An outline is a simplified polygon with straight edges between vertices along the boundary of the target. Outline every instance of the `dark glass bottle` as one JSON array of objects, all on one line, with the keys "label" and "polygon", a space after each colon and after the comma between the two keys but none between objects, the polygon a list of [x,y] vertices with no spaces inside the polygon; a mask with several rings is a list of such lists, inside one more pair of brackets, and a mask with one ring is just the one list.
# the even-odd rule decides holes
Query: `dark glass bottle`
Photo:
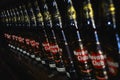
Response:
[{"label": "dark glass bottle", "polygon": [[[33,5],[34,3],[33,8],[36,18],[37,28],[35,29],[36,39],[38,43],[39,41],[40,46],[39,47],[41,51],[41,63],[47,65],[45,66],[49,66],[49,56],[48,58],[49,51],[49,47],[47,43],[48,43],[48,38],[45,30],[44,27],[43,17],[39,7],[38,1],[37,0],[33,1]],[[45,41],[45,45],[44,43]]]},{"label": "dark glass bottle", "polygon": [[[49,8],[50,6],[51,13],[51,17],[52,21],[51,19],[53,25],[50,25],[52,26],[48,29],[51,29],[51,33],[52,37],[50,35],[51,39],[49,41],[51,42],[50,47],[52,54],[53,54],[56,65],[56,68],[58,72],[62,72],[65,73],[66,72],[64,63],[63,62],[63,52],[61,51],[63,51],[59,44],[59,40],[58,42],[57,37],[59,37],[59,35],[56,35],[56,31],[54,29],[56,26],[57,23],[59,27],[59,23],[57,21],[58,17],[59,19],[60,14],[58,9],[57,4],[55,0],[52,0],[48,3],[50,3]],[[58,31],[57,33],[59,34]]]},{"label": "dark glass bottle", "polygon": [[[107,57],[107,61],[109,73],[109,79],[111,80],[115,79],[113,80],[118,80],[120,78],[120,74],[119,69],[120,71],[119,65],[120,67],[120,62],[119,58],[120,60],[120,54],[119,56],[120,50],[120,38],[119,34],[117,30],[118,27],[116,23],[116,12],[113,0],[103,0],[101,4],[101,10],[102,8],[101,15],[102,13],[101,26],[100,31],[102,38],[102,40],[101,40],[103,43],[105,52],[106,52]],[[103,35],[105,36],[102,36]]]},{"label": "dark glass bottle", "polygon": [[105,59],[106,61],[106,56],[101,47],[101,45],[98,34],[94,18],[94,16],[91,2],[89,1],[91,0],[87,0],[83,1],[83,17],[84,15],[83,21],[83,25],[80,30],[82,39],[83,39],[84,47],[85,45],[89,53],[89,56],[92,62],[94,71],[95,77],[97,80],[108,80],[108,76],[106,68],[107,68],[106,66]]},{"label": "dark glass bottle", "polygon": [[[51,49],[53,47],[53,48],[56,47],[56,51],[55,51],[55,54],[58,51],[59,48],[58,48],[58,45],[55,43],[55,39],[56,37],[54,36],[54,31],[51,29],[52,28],[52,21],[51,21],[51,16],[48,10],[48,7],[46,3],[45,0],[43,1],[43,19],[44,19],[44,29],[45,29],[46,35],[47,36],[48,40],[47,44],[49,46],[49,54],[48,54],[51,58],[52,63],[54,63],[54,68],[56,68],[55,61],[54,61],[54,57],[53,54],[54,54],[54,50],[53,49]],[[52,67],[52,65],[48,65]],[[43,43],[44,44],[44,43]],[[46,44],[46,43],[45,44]],[[44,46],[44,45],[43,45]]]}]

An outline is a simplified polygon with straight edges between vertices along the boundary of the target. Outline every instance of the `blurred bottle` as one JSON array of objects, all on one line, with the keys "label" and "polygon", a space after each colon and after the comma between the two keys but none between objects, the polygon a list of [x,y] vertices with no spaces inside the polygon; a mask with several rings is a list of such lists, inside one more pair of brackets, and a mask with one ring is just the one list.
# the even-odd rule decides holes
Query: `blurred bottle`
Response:
[{"label": "blurred bottle", "polygon": [[[66,72],[65,67],[63,61],[63,54],[62,50],[63,52],[62,47],[61,49],[59,45],[56,37],[60,37],[57,35],[56,34],[54,30],[55,25],[60,23],[57,23],[57,21],[54,23],[52,23],[53,19],[52,18],[52,17],[56,18],[54,17],[58,18],[57,17],[59,18],[59,12],[57,6],[57,4],[55,0],[50,0],[52,1],[48,0],[51,2],[47,2],[51,4],[49,5],[48,3],[50,10],[51,8],[50,12],[51,10],[51,14],[49,13],[51,16],[51,24],[52,24],[51,27],[47,28],[51,30],[51,34],[50,32],[51,35],[48,37],[50,37],[49,42],[51,43],[50,46],[51,53],[52,53],[56,64],[56,68],[58,72],[62,72],[65,73]],[[55,22],[55,19],[54,20]]]},{"label": "blurred bottle", "polygon": [[117,32],[118,28],[116,21],[116,12],[113,0],[103,0],[101,3],[101,12],[100,10],[102,18],[101,21],[101,28],[99,29],[101,34],[102,40],[101,40],[103,44],[104,48],[105,53],[106,51],[107,58],[107,62],[109,70],[109,76],[110,80],[118,80],[120,77],[119,77],[120,75],[120,71],[119,73],[120,67],[119,69],[120,63],[120,59],[119,61],[120,57],[120,54],[119,56],[120,50],[120,38],[118,30]]},{"label": "blurred bottle", "polygon": [[81,38],[82,36],[84,47],[85,45],[89,53],[89,56],[92,62],[94,71],[95,77],[97,80],[108,80],[108,76],[106,68],[107,68],[106,65],[106,61],[105,63],[106,57],[105,53],[103,53],[103,51],[101,47],[101,45],[98,34],[94,18],[94,13],[92,8],[92,4],[91,4],[90,0],[87,0],[83,1],[83,17],[84,15],[83,20],[83,25],[80,30],[81,32]]}]

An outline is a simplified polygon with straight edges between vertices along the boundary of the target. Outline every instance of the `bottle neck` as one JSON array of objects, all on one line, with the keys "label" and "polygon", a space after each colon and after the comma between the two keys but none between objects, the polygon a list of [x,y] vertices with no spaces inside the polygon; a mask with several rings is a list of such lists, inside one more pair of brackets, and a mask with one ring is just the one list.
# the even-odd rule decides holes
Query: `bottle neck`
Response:
[{"label": "bottle neck", "polygon": [[84,1],[83,4],[83,12],[85,13],[83,13],[86,19],[94,19],[94,14],[91,2],[89,1],[91,0],[86,0],[88,1]]},{"label": "bottle neck", "polygon": [[115,8],[113,3],[112,0],[110,0],[106,2],[103,2],[103,7],[102,5],[103,13],[106,24],[112,26],[114,28],[116,28],[116,24],[115,15]]},{"label": "bottle neck", "polygon": [[59,11],[58,6],[55,0],[53,0],[52,3],[52,11],[53,15],[52,13],[53,19],[54,20],[60,20],[61,18],[60,12]]}]

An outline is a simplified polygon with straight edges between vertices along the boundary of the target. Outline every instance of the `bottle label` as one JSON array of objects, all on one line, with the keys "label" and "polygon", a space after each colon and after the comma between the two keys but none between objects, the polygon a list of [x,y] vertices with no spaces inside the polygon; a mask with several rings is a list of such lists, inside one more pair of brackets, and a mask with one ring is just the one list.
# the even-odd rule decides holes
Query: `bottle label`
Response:
[{"label": "bottle label", "polygon": [[30,54],[31,53],[27,53],[28,57]]},{"label": "bottle label", "polygon": [[31,40],[30,43],[32,47],[35,47],[36,43],[36,41],[35,40]]},{"label": "bottle label", "polygon": [[42,60],[41,62],[42,64],[46,64],[46,62]]},{"label": "bottle label", "polygon": [[28,52],[24,51],[22,52],[25,54]]},{"label": "bottle label", "polygon": [[17,19],[20,23],[21,20],[19,16]]},{"label": "bottle label", "polygon": [[20,53],[21,52],[24,50],[20,49]]},{"label": "bottle label", "polygon": [[7,45],[10,46],[10,44]]},{"label": "bottle label", "polygon": [[35,58],[35,57],[34,53],[32,56],[31,54],[31,58]]},{"label": "bottle label", "polygon": [[90,58],[92,61],[93,66],[97,69],[101,69],[105,68],[105,62],[106,56],[102,54],[98,53],[92,53],[90,56]]},{"label": "bottle label", "polygon": [[20,37],[18,37],[18,41],[22,43],[24,43],[24,38]]},{"label": "bottle label", "polygon": [[25,22],[29,22],[29,18],[27,15],[25,16],[24,17]]},{"label": "bottle label", "polygon": [[38,22],[42,22],[43,20],[42,14],[39,12],[37,15],[37,20]]},{"label": "bottle label", "polygon": [[5,20],[7,23],[9,21],[7,17]]},{"label": "bottle label", "polygon": [[50,69],[51,68],[55,68],[57,66],[54,64],[49,64]]},{"label": "bottle label", "polygon": [[17,51],[18,50],[21,48],[17,47]]},{"label": "bottle label", "polygon": [[11,39],[11,35],[7,34],[5,34],[5,36],[7,39]]},{"label": "bottle label", "polygon": [[34,21],[36,20],[35,16],[31,16],[31,21],[35,22]]},{"label": "bottle label", "polygon": [[58,72],[65,72],[66,71],[64,67],[60,68],[56,67],[58,68],[56,68]]},{"label": "bottle label", "polygon": [[68,13],[69,19],[76,19],[76,12],[73,6],[72,6],[68,8]]},{"label": "bottle label", "polygon": [[24,22],[24,16],[23,15],[19,16],[21,17],[21,22]]},{"label": "bottle label", "polygon": [[12,48],[15,49],[15,47]]},{"label": "bottle label", "polygon": [[41,61],[41,58],[39,57],[34,58],[37,60],[35,61]]},{"label": "bottle label", "polygon": [[68,72],[66,72],[67,77],[71,78],[70,73]]},{"label": "bottle label", "polygon": [[39,48],[39,44],[40,46],[39,42],[36,42],[35,45],[36,48]]},{"label": "bottle label", "polygon": [[109,9],[110,13],[114,15],[115,13],[115,9],[114,4],[110,4]]},{"label": "bottle label", "polygon": [[42,43],[43,46],[46,51],[49,52],[50,51],[50,47],[49,42],[46,42]]},{"label": "bottle label", "polygon": [[50,51],[54,54],[58,53],[59,52],[59,48],[57,44],[50,44]]},{"label": "bottle label", "polygon": [[109,69],[109,73],[113,75],[114,76],[116,76],[118,72],[119,64],[116,62],[110,57],[107,58],[107,62]]},{"label": "bottle label", "polygon": [[78,49],[74,51],[74,55],[76,56],[77,60],[83,63],[89,60],[88,51],[85,49],[82,50]]},{"label": "bottle label", "polygon": [[31,44],[30,43],[30,40],[29,39],[25,39],[27,45]]},{"label": "bottle label", "polygon": [[16,18],[17,17],[13,17],[13,21],[16,22],[17,21]]},{"label": "bottle label", "polygon": [[57,11],[55,12],[53,17],[56,19],[60,18],[60,14],[59,11]]},{"label": "bottle label", "polygon": [[12,39],[15,40],[15,35],[12,35]]},{"label": "bottle label", "polygon": [[48,11],[46,11],[46,13],[45,11],[43,15],[45,20],[50,20],[51,18],[51,17]]},{"label": "bottle label", "polygon": [[94,15],[91,3],[86,3],[88,4],[84,4],[84,8],[82,9],[84,9],[86,18],[90,18],[89,17],[93,18]]}]

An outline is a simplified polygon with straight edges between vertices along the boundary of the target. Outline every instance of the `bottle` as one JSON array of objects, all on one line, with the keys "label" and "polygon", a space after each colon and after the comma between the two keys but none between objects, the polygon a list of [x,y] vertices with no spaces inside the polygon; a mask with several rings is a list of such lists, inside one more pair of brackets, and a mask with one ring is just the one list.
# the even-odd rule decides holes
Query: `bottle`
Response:
[{"label": "bottle", "polygon": [[72,57],[68,43],[66,37],[65,32],[64,32],[62,23],[61,16],[59,12],[59,10],[57,6],[57,4],[55,0],[52,0],[52,4],[51,11],[52,9],[51,13],[52,15],[53,29],[54,30],[57,42],[57,45],[58,43],[60,50],[61,48],[62,54],[61,55],[63,60],[66,71],[67,77],[71,79],[72,80],[78,80],[78,76],[77,76],[73,62]]},{"label": "bottle", "polygon": [[[49,40],[51,42],[50,48],[53,55],[56,65],[56,68],[58,72],[60,72],[64,74],[67,71],[65,69],[64,61],[63,61],[63,52],[62,51],[63,51],[62,48],[61,49],[59,45],[58,42],[60,42],[57,40],[57,37],[59,37],[59,35],[56,35],[55,30],[54,30],[54,27],[56,27],[56,24],[59,24],[59,23],[57,23],[57,20],[55,20],[56,18],[58,19],[60,15],[59,10],[58,10],[57,4],[55,0],[52,0],[50,1],[50,5],[49,6],[51,8],[51,20],[53,21],[51,23],[54,25],[51,25],[51,28],[50,29],[51,29],[51,35],[52,35],[52,37],[50,35],[51,39]],[[54,21],[56,21],[55,23]],[[54,21],[53,20],[54,19]],[[57,18],[58,17],[58,18]],[[53,23],[54,22],[54,23]]]},{"label": "bottle", "polygon": [[80,30],[82,39],[83,39],[83,41],[84,47],[85,45],[89,53],[89,57],[91,60],[93,66],[95,78],[98,80],[108,80],[107,66],[105,60],[106,60],[106,56],[102,49],[98,33],[95,22],[94,17],[92,6],[91,2],[89,1],[91,0],[87,0],[83,1],[83,17],[84,15],[83,20],[83,25]]},{"label": "bottle", "polygon": [[[48,53],[48,51],[44,49],[45,45],[43,47],[43,43],[46,42],[48,42],[48,40],[45,29],[44,30],[44,26],[43,17],[39,7],[38,1],[37,0],[33,1],[34,6],[33,4],[33,9],[36,19],[36,21],[37,25],[35,30],[34,33],[36,35],[35,38],[37,42],[39,42],[40,47],[39,45],[40,53],[38,56],[40,55],[41,57],[41,63],[46,66],[48,67],[49,65],[49,59],[47,55]],[[45,46],[48,47],[48,45]]]},{"label": "bottle", "polygon": [[[120,55],[119,56],[120,51],[120,37],[118,31],[117,32],[118,27],[116,21],[116,12],[113,0],[104,0],[103,2],[102,0],[101,6],[102,12],[101,10],[102,17],[101,24],[100,33],[101,31],[102,40],[101,40],[103,43],[107,57],[107,61],[106,59],[108,65],[109,79],[112,80],[114,79],[117,80],[120,78],[119,75],[120,77],[120,71],[119,73],[120,67],[119,69],[120,63],[120,59],[119,61],[120,57],[119,59]],[[102,36],[103,35],[105,36]]]},{"label": "bottle", "polygon": [[[52,67],[56,69],[56,64],[55,63],[53,53],[54,55],[53,49],[51,49],[55,44],[56,50],[57,52],[58,50],[58,46],[54,41],[56,37],[54,36],[54,32],[55,31],[51,30],[52,26],[51,16],[48,10],[48,7],[45,0],[43,0],[43,15],[44,25],[44,29],[47,37],[47,41],[43,43],[44,48],[47,47],[50,49],[47,50],[48,54],[48,58],[49,58],[51,62],[49,62],[53,64],[51,65],[50,63],[49,67],[51,67],[52,69]],[[48,46],[46,46],[46,45],[47,45]],[[56,52],[55,51],[55,53],[56,53]]]},{"label": "bottle", "polygon": [[30,3],[28,3],[27,8],[27,12],[30,19],[30,24],[31,28],[37,27],[36,26],[36,19],[35,15],[33,11],[32,4]]}]

